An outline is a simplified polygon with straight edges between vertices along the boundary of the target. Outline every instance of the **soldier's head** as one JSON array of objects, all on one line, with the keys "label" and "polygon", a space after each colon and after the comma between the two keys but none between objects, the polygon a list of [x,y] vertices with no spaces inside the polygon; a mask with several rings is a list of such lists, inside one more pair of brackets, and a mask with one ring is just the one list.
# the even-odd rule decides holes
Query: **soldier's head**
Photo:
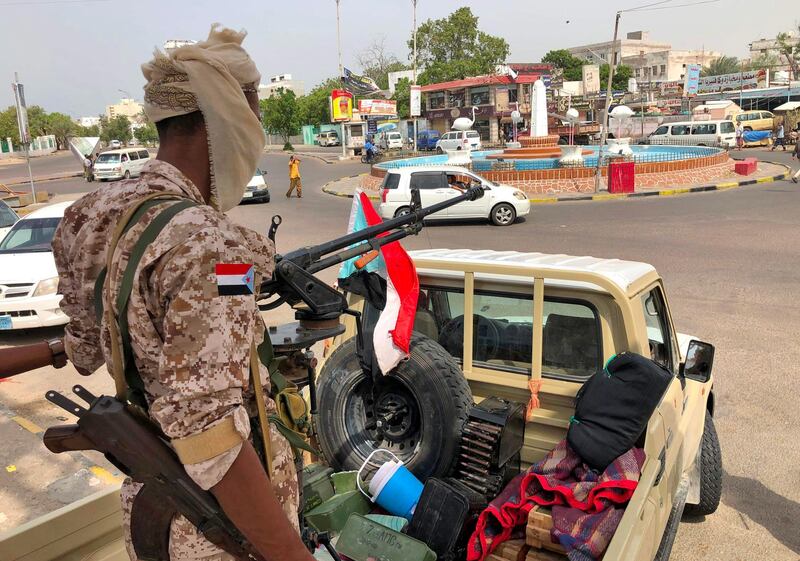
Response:
[{"label": "soldier's head", "polygon": [[198,187],[207,202],[219,210],[226,211],[239,203],[246,185],[253,175],[265,143],[265,136],[260,123],[257,91],[260,75],[253,61],[241,46],[245,33],[222,28],[215,24],[211,29],[208,40],[176,49],[166,54],[156,51],[153,60],[143,65],[142,70],[147,82],[145,86],[145,112],[158,129],[160,144],[158,158],[176,166]]}]

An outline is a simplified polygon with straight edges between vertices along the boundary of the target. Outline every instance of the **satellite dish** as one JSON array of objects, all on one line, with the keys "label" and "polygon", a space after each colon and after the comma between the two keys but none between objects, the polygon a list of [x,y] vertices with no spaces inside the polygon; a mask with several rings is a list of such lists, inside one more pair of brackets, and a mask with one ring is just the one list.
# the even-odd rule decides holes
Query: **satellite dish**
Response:
[{"label": "satellite dish", "polygon": [[450,114],[451,118],[455,119],[459,117],[460,113],[459,109],[455,108],[452,108],[450,112]]}]

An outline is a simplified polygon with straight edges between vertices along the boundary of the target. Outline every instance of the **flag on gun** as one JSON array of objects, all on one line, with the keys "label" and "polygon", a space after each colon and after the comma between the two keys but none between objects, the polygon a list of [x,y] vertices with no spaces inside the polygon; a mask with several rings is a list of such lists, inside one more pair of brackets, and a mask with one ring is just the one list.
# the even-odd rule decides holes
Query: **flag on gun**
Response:
[{"label": "flag on gun", "polygon": [[[365,337],[365,351],[371,344],[378,368],[383,374],[387,374],[402,360],[408,356],[419,293],[419,283],[414,263],[398,241],[381,246],[380,251],[346,261],[340,268],[338,284],[340,288],[365,297],[371,306],[381,311],[373,325],[369,320],[369,315],[365,313],[364,326],[366,334],[372,331],[371,337]],[[360,191],[355,192],[349,223],[348,234],[382,222],[366,194]]]}]

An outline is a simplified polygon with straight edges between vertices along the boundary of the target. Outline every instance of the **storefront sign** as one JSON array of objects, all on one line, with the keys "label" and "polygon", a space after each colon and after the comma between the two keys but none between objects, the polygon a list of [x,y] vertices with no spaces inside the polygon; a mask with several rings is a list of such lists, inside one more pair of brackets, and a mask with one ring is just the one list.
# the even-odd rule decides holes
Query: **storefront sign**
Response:
[{"label": "storefront sign", "polygon": [[600,91],[600,69],[598,65],[582,65],[582,77],[584,94],[596,93]]},{"label": "storefront sign", "polygon": [[684,95],[691,97],[697,95],[699,88],[701,65],[697,64],[691,64],[686,66],[686,71],[684,87]]},{"label": "storefront sign", "polygon": [[[769,87],[768,70],[751,71],[698,78],[697,85],[697,94],[746,90],[765,88]],[[661,94],[667,96],[683,96],[686,82],[672,81],[660,83]]]},{"label": "storefront sign", "polygon": [[359,112],[362,116],[373,115],[397,115],[397,102],[394,100],[368,99],[360,99],[358,102],[358,108]]},{"label": "storefront sign", "polygon": [[332,90],[331,97],[331,116],[333,122],[348,121],[352,120],[353,114],[353,94],[346,90],[340,90]]},{"label": "storefront sign", "polygon": [[410,117],[416,117],[421,116],[421,86],[415,85],[410,85]]}]

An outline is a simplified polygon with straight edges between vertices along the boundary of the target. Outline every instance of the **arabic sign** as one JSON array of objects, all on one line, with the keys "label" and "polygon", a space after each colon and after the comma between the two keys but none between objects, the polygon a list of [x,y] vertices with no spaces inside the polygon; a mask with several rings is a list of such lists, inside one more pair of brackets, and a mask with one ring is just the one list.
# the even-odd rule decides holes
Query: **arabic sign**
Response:
[{"label": "arabic sign", "polygon": [[332,121],[336,122],[343,121],[348,121],[352,119],[353,113],[353,94],[346,90],[340,90],[332,90],[331,97],[331,111]]},{"label": "arabic sign", "polygon": [[584,92],[586,94],[600,92],[600,69],[599,65],[582,65],[582,77]]},{"label": "arabic sign", "polygon": [[360,99],[358,102],[358,111],[362,116],[373,115],[397,115],[397,104],[396,100],[364,99]]},{"label": "arabic sign", "polygon": [[415,85],[410,85],[410,117],[417,117],[421,115],[421,86]]},{"label": "arabic sign", "polygon": [[[698,78],[697,94],[745,90],[764,88],[769,87],[768,71],[762,68],[761,70],[751,71]],[[660,88],[662,95],[683,95],[684,91],[684,82],[677,81],[661,82]]]},{"label": "arabic sign", "polygon": [[689,96],[693,96],[697,95],[699,88],[701,65],[697,64],[690,64],[686,66],[686,70],[684,88],[684,95]]}]

